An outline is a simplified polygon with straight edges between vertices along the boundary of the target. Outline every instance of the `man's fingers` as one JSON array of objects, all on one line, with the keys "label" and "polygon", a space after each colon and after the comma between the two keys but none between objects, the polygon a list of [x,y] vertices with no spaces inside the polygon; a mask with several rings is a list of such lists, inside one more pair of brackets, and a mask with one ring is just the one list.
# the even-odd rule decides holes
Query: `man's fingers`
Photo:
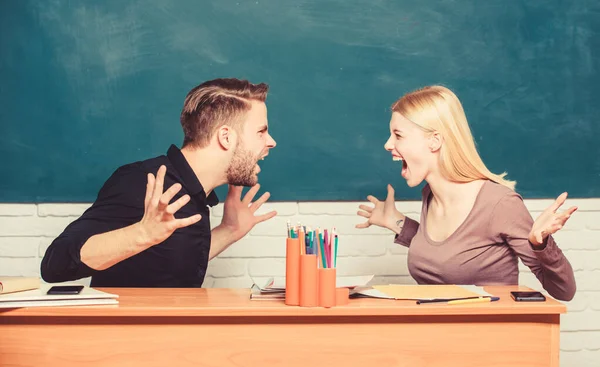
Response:
[{"label": "man's fingers", "polygon": [[256,194],[260,188],[260,184],[255,184],[257,185],[252,186],[249,190],[244,197],[242,201],[245,206],[249,206]]},{"label": "man's fingers", "polygon": [[228,192],[227,196],[230,196],[238,198],[238,199],[241,198],[241,195],[243,188],[244,187],[240,186],[230,185],[232,184],[228,185]]},{"label": "man's fingers", "polygon": [[152,198],[153,202],[157,205],[160,198],[163,192],[163,189],[164,179],[166,171],[166,167],[163,165],[161,165],[157,173]]},{"label": "man's fingers", "polygon": [[270,193],[268,192],[266,192],[257,200],[253,203],[249,207],[252,212],[254,212],[260,208],[269,198],[270,197]]},{"label": "man's fingers", "polygon": [[171,204],[166,208],[166,212],[172,215],[174,214],[185,205],[190,201],[190,196],[186,194],[179,198],[178,200]]},{"label": "man's fingers", "polygon": [[355,228],[367,228],[371,225],[370,224],[367,220],[367,222],[361,223],[355,225]]},{"label": "man's fingers", "polygon": [[277,212],[275,211],[271,211],[271,212],[258,216],[255,217],[256,219],[255,223],[259,223],[267,220],[272,218],[277,215]]},{"label": "man's fingers", "polygon": [[162,210],[167,207],[173,198],[181,189],[181,184],[177,183],[172,185],[169,189],[162,194],[160,199],[159,202],[159,209]]},{"label": "man's fingers", "polygon": [[371,214],[367,212],[362,211],[358,211],[357,214],[358,215],[366,218],[370,218]]},{"label": "man's fingers", "polygon": [[191,225],[199,221],[202,217],[199,213],[195,215],[182,219],[178,219],[175,221],[175,225],[176,229],[186,227]]},{"label": "man's fingers", "polygon": [[146,210],[148,207],[153,193],[155,181],[154,175],[152,173],[148,173],[147,178],[147,184],[145,198],[144,202]]},{"label": "man's fingers", "polygon": [[561,194],[550,207],[551,211],[554,212],[555,212],[562,206],[566,199],[568,194],[565,192]]}]

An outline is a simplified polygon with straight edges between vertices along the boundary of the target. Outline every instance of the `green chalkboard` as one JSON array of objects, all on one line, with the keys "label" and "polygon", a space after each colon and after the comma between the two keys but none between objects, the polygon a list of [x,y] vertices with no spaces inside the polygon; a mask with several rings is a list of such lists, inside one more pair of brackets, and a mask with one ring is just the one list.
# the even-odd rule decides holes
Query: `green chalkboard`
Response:
[{"label": "green chalkboard", "polygon": [[566,190],[573,197],[600,197],[599,125],[600,105],[600,2],[585,0],[540,0],[518,1],[495,0],[429,1],[400,0],[202,1],[186,0],[4,1],[0,1],[0,152],[1,159],[0,202],[92,202],[103,182],[120,165],[165,153],[170,143],[181,144],[182,134],[178,118],[185,94],[202,81],[219,77],[237,77],[270,84],[271,90],[267,101],[271,131],[278,144],[262,165],[260,181],[275,201],[364,200],[367,194],[384,195],[387,182],[395,185],[398,200],[420,198],[420,190],[407,188],[398,165],[382,147],[389,134],[390,104],[407,91],[429,84],[441,84],[453,89],[462,100],[483,160],[493,172],[507,171],[510,178],[518,181],[518,191],[528,198],[554,197]]}]

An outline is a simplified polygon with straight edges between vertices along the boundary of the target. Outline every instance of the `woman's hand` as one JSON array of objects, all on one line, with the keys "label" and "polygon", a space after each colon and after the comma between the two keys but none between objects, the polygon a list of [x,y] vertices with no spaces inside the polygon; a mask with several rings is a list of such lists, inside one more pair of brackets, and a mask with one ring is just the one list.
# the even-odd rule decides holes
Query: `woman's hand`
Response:
[{"label": "woman's hand", "polygon": [[356,228],[367,228],[374,225],[389,229],[398,234],[399,234],[404,224],[405,216],[397,210],[395,206],[394,191],[391,185],[388,185],[388,193],[386,198],[383,202],[370,195],[366,198],[375,206],[360,205],[357,214],[360,216],[367,218],[367,221],[356,225]]},{"label": "woman's hand", "polygon": [[558,197],[555,202],[542,213],[536,220],[532,226],[532,228],[528,238],[532,245],[537,246],[542,246],[547,237],[555,233],[563,227],[566,222],[577,209],[578,208],[574,206],[561,213],[557,213],[557,211],[564,203],[568,194],[565,192]]}]

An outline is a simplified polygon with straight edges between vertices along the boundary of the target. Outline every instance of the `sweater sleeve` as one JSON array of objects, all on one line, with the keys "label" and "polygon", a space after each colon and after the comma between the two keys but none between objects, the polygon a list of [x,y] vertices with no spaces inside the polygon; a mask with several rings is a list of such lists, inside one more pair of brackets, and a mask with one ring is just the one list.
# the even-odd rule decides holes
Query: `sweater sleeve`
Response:
[{"label": "sweater sleeve", "polygon": [[410,244],[413,238],[416,234],[418,230],[419,226],[419,222],[416,221],[406,216],[404,225],[400,233],[395,236],[394,242],[398,244],[402,245],[406,247],[410,247]]},{"label": "sweater sleeve", "polygon": [[533,246],[528,239],[530,231],[534,222],[520,195],[512,192],[503,197],[494,208],[489,227],[500,242],[504,242],[513,250],[526,266],[528,266],[547,292],[554,298],[565,301],[569,301],[574,297],[576,286],[573,269],[569,262],[552,237],[548,236],[543,247],[538,248]]},{"label": "sweater sleeve", "polygon": [[125,168],[121,167],[107,180],[100,191],[96,200],[91,207],[87,209],[83,215],[68,225],[65,229],[51,244],[46,251],[41,263],[41,275],[44,281],[51,283],[76,280],[97,274],[97,270],[91,268],[81,261],[81,249],[88,239],[94,235],[125,227],[139,221],[144,215],[144,204],[146,173],[134,165],[130,165]]}]

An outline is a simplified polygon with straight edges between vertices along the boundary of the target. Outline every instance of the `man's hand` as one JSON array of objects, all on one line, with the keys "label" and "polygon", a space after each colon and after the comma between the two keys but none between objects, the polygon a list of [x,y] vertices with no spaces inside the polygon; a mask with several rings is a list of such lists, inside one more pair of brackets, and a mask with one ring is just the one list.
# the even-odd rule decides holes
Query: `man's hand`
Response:
[{"label": "man's hand", "polygon": [[149,247],[160,243],[167,239],[177,229],[189,226],[197,222],[201,219],[201,215],[197,214],[184,219],[175,219],[174,214],[190,201],[190,197],[186,194],[173,203],[169,204],[172,199],[181,189],[181,184],[177,183],[171,186],[167,191],[163,193],[164,178],[166,173],[166,168],[163,164],[159,169],[155,178],[150,172],[148,178],[145,199],[145,212],[143,218],[138,224],[142,234],[142,242]]},{"label": "man's hand", "polygon": [[108,232],[97,234],[89,238],[82,247],[80,253],[81,261],[91,268],[97,270],[104,270],[151,247],[164,241],[177,229],[191,225],[201,220],[201,215],[197,214],[184,219],[176,219],[173,215],[191,199],[187,194],[173,203],[169,203],[181,188],[181,184],[175,184],[163,193],[163,185],[167,167],[161,165],[155,178],[152,174],[148,174],[148,178],[145,199],[145,210],[144,215],[140,222]]},{"label": "man's hand", "polygon": [[272,218],[277,214],[276,210],[262,215],[255,216],[255,212],[269,199],[270,193],[266,192],[256,201],[252,202],[261,185],[257,184],[251,188],[241,200],[242,186],[237,186],[229,185],[228,192],[224,205],[224,211],[221,225],[233,234],[234,241],[241,239],[257,224]]}]

